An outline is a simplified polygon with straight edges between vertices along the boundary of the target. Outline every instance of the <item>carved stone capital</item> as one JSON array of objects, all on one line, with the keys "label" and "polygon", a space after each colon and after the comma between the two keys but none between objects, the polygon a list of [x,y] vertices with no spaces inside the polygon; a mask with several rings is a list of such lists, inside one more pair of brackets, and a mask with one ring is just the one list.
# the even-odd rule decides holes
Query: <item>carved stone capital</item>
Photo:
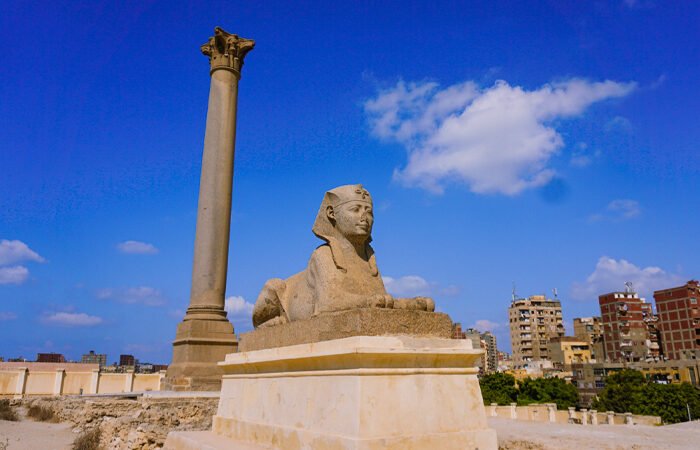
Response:
[{"label": "carved stone capital", "polygon": [[209,57],[210,62],[211,72],[220,69],[228,70],[234,72],[239,78],[245,55],[254,48],[255,43],[253,40],[242,38],[237,35],[228,33],[219,27],[215,27],[215,35],[207,40],[209,41],[201,46],[201,50],[203,54]]}]

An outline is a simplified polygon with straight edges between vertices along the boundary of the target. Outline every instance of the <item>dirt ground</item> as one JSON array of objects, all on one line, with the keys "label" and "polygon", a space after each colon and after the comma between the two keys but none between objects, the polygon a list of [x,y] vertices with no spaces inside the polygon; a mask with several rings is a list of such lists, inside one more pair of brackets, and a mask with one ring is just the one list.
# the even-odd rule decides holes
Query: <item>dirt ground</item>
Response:
[{"label": "dirt ground", "polygon": [[7,450],[43,450],[54,449],[58,450],[71,449],[74,440],[76,436],[71,430],[71,425],[67,423],[43,423],[24,419],[17,422],[6,421],[0,420],[0,448],[7,444]]},{"label": "dirt ground", "polygon": [[697,448],[700,441],[700,421],[666,426],[644,426],[640,425],[630,426],[620,425],[612,426],[606,425],[588,426],[568,424],[557,424],[511,420],[503,418],[488,418],[489,424],[497,433],[500,450],[549,450],[572,449],[630,450],[675,450]]}]

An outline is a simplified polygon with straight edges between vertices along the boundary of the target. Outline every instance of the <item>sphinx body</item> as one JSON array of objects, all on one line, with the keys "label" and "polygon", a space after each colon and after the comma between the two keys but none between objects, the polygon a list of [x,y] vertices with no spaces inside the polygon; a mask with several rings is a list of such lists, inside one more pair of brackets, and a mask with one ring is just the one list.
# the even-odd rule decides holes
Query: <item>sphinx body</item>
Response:
[{"label": "sphinx body", "polygon": [[320,314],[357,308],[390,308],[434,311],[434,301],[428,297],[395,298],[387,293],[378,269],[373,249],[370,245],[373,222],[372,200],[368,192],[360,185],[345,185],[326,192],[315,222],[312,231],[325,242],[312,253],[306,269],[285,280],[277,278],[267,281],[256,301],[253,313],[254,327],[275,325],[309,318]]}]

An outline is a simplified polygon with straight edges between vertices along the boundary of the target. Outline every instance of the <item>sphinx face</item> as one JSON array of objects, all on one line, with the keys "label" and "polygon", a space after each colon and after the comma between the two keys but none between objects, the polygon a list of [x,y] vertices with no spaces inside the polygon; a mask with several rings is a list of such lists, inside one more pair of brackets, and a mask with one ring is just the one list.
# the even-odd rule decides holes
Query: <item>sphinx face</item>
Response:
[{"label": "sphinx face", "polygon": [[374,219],[373,216],[372,205],[366,202],[360,201],[351,201],[341,205],[334,209],[335,228],[347,238],[358,237],[370,237]]}]

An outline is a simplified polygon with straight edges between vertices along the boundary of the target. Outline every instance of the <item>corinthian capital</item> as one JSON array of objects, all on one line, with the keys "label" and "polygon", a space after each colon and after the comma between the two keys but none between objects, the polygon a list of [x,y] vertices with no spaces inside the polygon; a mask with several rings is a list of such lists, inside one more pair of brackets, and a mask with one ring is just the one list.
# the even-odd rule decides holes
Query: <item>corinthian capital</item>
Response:
[{"label": "corinthian capital", "polygon": [[231,70],[239,76],[242,68],[245,55],[254,47],[255,43],[253,40],[242,38],[237,35],[228,33],[219,27],[216,27],[214,36],[210,38],[208,42],[201,46],[202,53],[209,57],[211,70],[212,72],[218,69]]}]

